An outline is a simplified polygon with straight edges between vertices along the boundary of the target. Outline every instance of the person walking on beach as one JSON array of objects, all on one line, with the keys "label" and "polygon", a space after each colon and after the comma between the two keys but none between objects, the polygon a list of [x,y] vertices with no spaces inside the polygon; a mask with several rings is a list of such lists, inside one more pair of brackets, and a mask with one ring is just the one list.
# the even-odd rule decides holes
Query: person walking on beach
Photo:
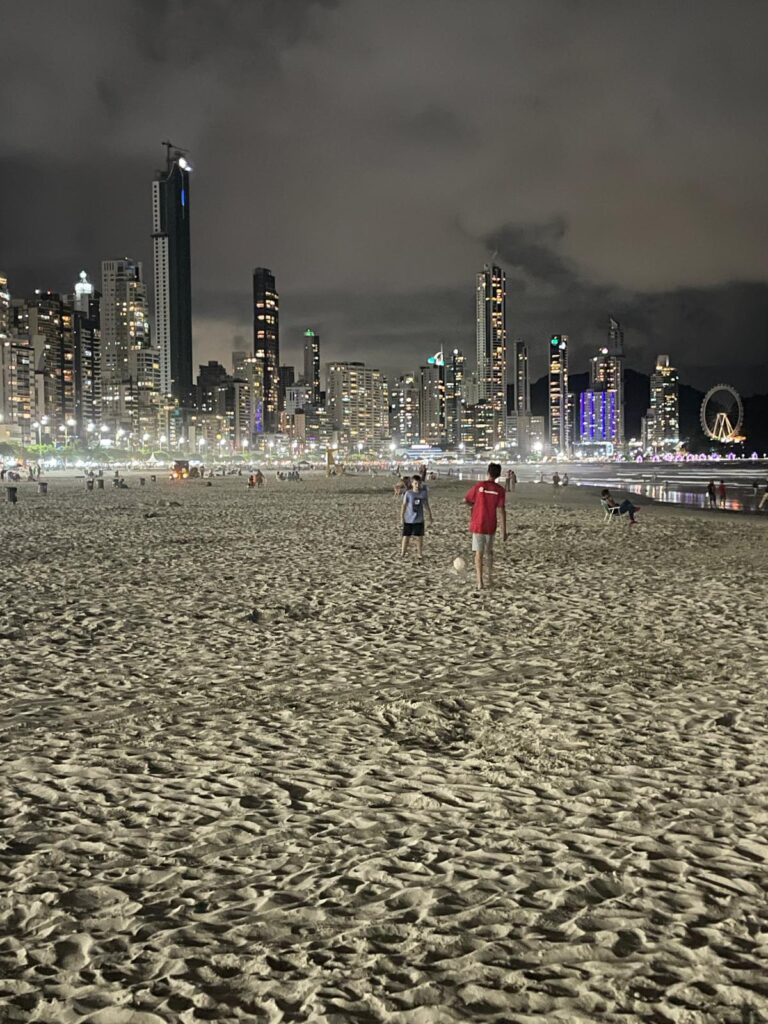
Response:
[{"label": "person walking on beach", "polygon": [[410,489],[403,493],[401,511],[402,532],[401,549],[401,557],[405,557],[411,537],[416,538],[417,558],[421,560],[423,552],[423,541],[425,525],[425,510],[429,516],[430,526],[433,521],[432,513],[429,503],[427,488],[419,475],[414,475],[411,481]]},{"label": "person walking on beach", "polygon": [[484,570],[487,569],[487,586],[491,588],[493,565],[493,545],[497,527],[497,519],[501,520],[503,542],[508,538],[505,502],[505,490],[497,482],[501,472],[501,466],[497,463],[489,463],[486,480],[475,484],[465,495],[464,502],[472,507],[470,523],[470,531],[472,535],[472,548],[474,555],[477,590],[484,589]]},{"label": "person walking on beach", "polygon": [[707,493],[710,509],[715,509],[717,506],[717,499],[716,486],[714,480],[710,480],[707,487]]},{"label": "person walking on beach", "polygon": [[562,486],[565,487],[569,485],[569,477],[567,473],[565,473],[562,480]]},{"label": "person walking on beach", "polygon": [[726,499],[727,495],[725,482],[721,479],[719,483],[718,490],[718,496],[719,500],[720,508],[725,509],[726,505]]},{"label": "person walking on beach", "polygon": [[556,470],[552,477],[553,491],[556,496],[560,485],[560,478],[559,474]]}]

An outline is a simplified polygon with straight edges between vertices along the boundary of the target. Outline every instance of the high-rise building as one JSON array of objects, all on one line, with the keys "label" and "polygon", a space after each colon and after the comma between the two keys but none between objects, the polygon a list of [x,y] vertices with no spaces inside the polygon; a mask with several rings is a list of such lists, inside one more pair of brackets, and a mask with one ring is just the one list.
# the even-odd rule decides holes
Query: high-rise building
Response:
[{"label": "high-rise building", "polygon": [[435,446],[443,445],[445,441],[445,406],[446,402],[445,377],[445,366],[441,356],[439,361],[431,362],[419,368],[419,405],[420,439],[422,443]]},{"label": "high-rise building", "polygon": [[143,438],[147,434],[153,436],[159,433],[161,401],[161,351],[151,335],[147,291],[141,262],[126,258],[102,261],[101,332],[102,358],[102,397],[104,422],[113,430],[122,429]]},{"label": "high-rise building", "polygon": [[27,335],[34,350],[35,392],[35,417],[48,417],[51,437],[56,440],[74,418],[75,412],[75,363],[74,312],[56,292],[37,292],[31,300],[23,300],[24,313],[17,306],[17,323],[25,322]]},{"label": "high-rise building", "polygon": [[[122,381],[131,376],[131,354],[132,350],[147,351],[152,349],[147,291],[141,262],[125,258],[102,261],[101,331],[102,335],[103,370],[106,378]],[[155,361],[159,360],[160,352],[155,350]]]},{"label": "high-rise building", "polygon": [[461,442],[461,425],[465,403],[465,357],[461,350],[454,348],[449,354],[445,361],[445,434],[446,442],[449,446],[458,447]]},{"label": "high-rise building", "polygon": [[472,450],[476,453],[486,453],[494,448],[494,412],[490,402],[485,400],[480,400],[476,404],[464,407],[461,430],[461,442],[465,448]]},{"label": "high-rise building", "polygon": [[163,396],[171,396],[182,405],[189,404],[193,386],[190,225],[190,178],[191,166],[180,150],[174,150],[171,143],[163,143],[166,147],[166,169],[157,172],[152,185],[152,230],[154,265],[155,307],[155,332],[160,354],[160,385]]},{"label": "high-rise building", "polygon": [[618,404],[616,391],[612,389],[597,389],[591,388],[579,394],[579,435],[582,444],[614,444],[617,436]]},{"label": "high-rise building", "polygon": [[280,410],[284,410],[285,395],[288,387],[292,387],[296,380],[295,367],[284,364],[279,367],[280,408]]},{"label": "high-rise building", "polygon": [[100,301],[89,282],[90,289],[87,300],[81,295],[79,300],[80,308],[74,310],[74,346],[75,386],[74,433],[83,440],[101,424],[102,410],[101,334],[100,327]]},{"label": "high-rise building", "polygon": [[393,387],[390,398],[390,431],[394,439],[403,447],[410,447],[420,441],[420,430],[419,407],[420,390],[418,381],[412,373],[398,378]]},{"label": "high-rise building", "polygon": [[669,355],[658,355],[655,370],[650,379],[650,406],[646,419],[647,446],[657,450],[672,450],[680,444],[679,405],[679,375],[677,370],[670,365]]},{"label": "high-rise building", "polygon": [[307,329],[304,334],[304,381],[309,391],[309,404],[315,407],[319,407],[321,399],[320,364],[320,336],[311,329]]},{"label": "high-rise building", "polygon": [[276,288],[275,277],[268,268],[256,268],[253,273],[254,331],[254,354],[262,368],[263,406],[262,431],[266,433],[274,433],[278,430],[280,402],[279,351],[279,298]]},{"label": "high-rise building", "polygon": [[252,353],[241,351],[235,351],[232,356],[233,366],[233,380],[242,382],[247,386],[248,402],[246,410],[248,421],[243,430],[247,432],[247,437],[249,444],[253,443],[257,436],[264,433],[263,420],[263,363]]},{"label": "high-rise building", "polygon": [[11,299],[6,276],[0,273],[0,436],[8,437],[28,444],[31,439],[32,405],[34,378],[33,352],[28,338],[20,338],[12,336],[11,309]]},{"label": "high-rise building", "polygon": [[29,374],[28,393],[25,384],[19,383],[18,401],[39,423],[45,421],[47,439],[55,442],[74,435],[85,436],[89,424],[97,425],[101,418],[101,385],[99,300],[94,293],[89,299],[86,311],[75,311],[73,297],[64,297],[54,292],[36,292],[33,298],[11,300],[12,331],[17,345],[26,351],[8,354],[20,382]]},{"label": "high-rise building", "polygon": [[0,273],[0,338],[7,336],[10,332],[11,325],[10,306],[11,300],[10,293],[8,289],[8,278],[2,273]]},{"label": "high-rise building", "polygon": [[527,344],[522,340],[517,338],[513,344],[514,405],[513,410],[515,414],[523,416],[530,415],[531,408],[529,360]]},{"label": "high-rise building", "polygon": [[224,414],[226,408],[227,398],[226,392],[231,380],[226,368],[216,360],[211,360],[206,364],[200,364],[196,387],[197,408],[202,413]]},{"label": "high-rise building", "polygon": [[608,406],[615,409],[615,414],[608,417],[613,433],[606,440],[621,446],[624,442],[624,340],[621,325],[613,317],[609,317],[609,326],[607,342],[590,361],[591,390],[613,392],[614,398],[608,402]]},{"label": "high-rise building", "polygon": [[286,387],[284,403],[284,411],[288,420],[298,412],[313,407],[311,399],[311,387],[302,381]]},{"label": "high-rise building", "polygon": [[388,434],[388,399],[386,383],[379,370],[366,367],[362,362],[335,362],[327,364],[327,407],[333,429],[339,431],[344,441],[349,445],[362,444],[379,444]]},{"label": "high-rise building", "polygon": [[554,454],[568,453],[571,448],[568,381],[568,337],[564,335],[552,335],[549,342],[549,360],[548,383],[549,407],[549,442]]},{"label": "high-rise building", "polygon": [[493,412],[494,434],[495,443],[504,440],[506,413],[506,362],[507,358],[506,327],[506,279],[504,271],[496,265],[486,265],[476,279],[476,336],[478,399],[489,402]]},{"label": "high-rise building", "polygon": [[27,339],[16,338],[7,334],[0,338],[0,434],[8,436],[27,444],[33,439],[31,435],[31,424],[33,420],[34,398],[34,351]]}]

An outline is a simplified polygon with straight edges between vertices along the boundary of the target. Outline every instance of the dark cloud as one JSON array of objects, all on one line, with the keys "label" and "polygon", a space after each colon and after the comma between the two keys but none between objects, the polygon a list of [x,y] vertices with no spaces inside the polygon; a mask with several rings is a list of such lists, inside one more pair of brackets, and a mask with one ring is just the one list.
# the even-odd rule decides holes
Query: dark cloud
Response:
[{"label": "dark cloud", "polygon": [[560,254],[561,243],[566,233],[565,218],[557,217],[550,221],[542,224],[507,225],[485,236],[484,243],[491,255],[509,270],[521,272],[524,284],[528,280],[541,283],[565,291],[575,288],[580,281],[576,266]]},{"label": "dark cloud", "polygon": [[669,352],[687,376],[702,387],[712,375],[766,390],[765,297],[768,202],[764,181],[768,142],[763,123],[768,71],[763,52],[768,6],[749,0],[724,8],[720,0],[697,0],[696,4],[491,0],[139,0],[124,4],[47,0],[26,4],[0,0],[5,97],[0,147],[0,263],[18,293],[41,285],[68,289],[82,265],[96,276],[101,258],[126,253],[150,263],[149,185],[166,137],[191,150],[196,168],[192,188],[196,346],[201,359],[228,355],[234,334],[250,337],[250,274],[256,264],[273,268],[281,291],[287,353],[297,352],[301,325],[322,323],[325,353],[373,359],[389,370],[414,366],[442,340],[473,352],[474,273],[495,249],[508,271],[510,334],[525,334],[537,350],[553,328],[571,334],[579,359],[601,338],[609,311],[624,320],[632,359],[644,370],[658,351]]}]

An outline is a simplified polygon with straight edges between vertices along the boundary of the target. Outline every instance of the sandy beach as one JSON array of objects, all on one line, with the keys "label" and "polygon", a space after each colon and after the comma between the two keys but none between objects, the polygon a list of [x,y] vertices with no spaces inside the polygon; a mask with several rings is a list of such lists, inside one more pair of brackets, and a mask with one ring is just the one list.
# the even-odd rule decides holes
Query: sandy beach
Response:
[{"label": "sandy beach", "polygon": [[642,504],[638,527],[603,523],[595,491],[525,484],[510,498],[510,541],[498,552],[496,589],[477,594],[470,574],[451,571],[454,557],[470,557],[463,484],[439,482],[430,489],[436,526],[427,532],[424,563],[398,557],[398,506],[388,476],[278,483],[270,473],[264,491],[248,491],[245,477],[149,485],[87,493],[81,480],[52,480],[47,498],[21,483],[18,505],[0,507],[3,597],[0,609],[0,1021],[54,1024],[153,1024],[206,1021],[444,1024],[455,1021],[692,1024],[763,1024],[768,1021],[767,521]]}]

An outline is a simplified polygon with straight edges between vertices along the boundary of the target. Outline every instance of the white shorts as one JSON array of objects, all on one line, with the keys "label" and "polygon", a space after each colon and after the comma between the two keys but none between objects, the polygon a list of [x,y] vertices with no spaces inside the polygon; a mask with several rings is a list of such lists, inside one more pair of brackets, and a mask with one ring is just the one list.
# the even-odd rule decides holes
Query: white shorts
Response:
[{"label": "white shorts", "polygon": [[473,552],[486,553],[491,554],[493,551],[493,546],[495,534],[490,534],[472,533],[472,548]]}]

